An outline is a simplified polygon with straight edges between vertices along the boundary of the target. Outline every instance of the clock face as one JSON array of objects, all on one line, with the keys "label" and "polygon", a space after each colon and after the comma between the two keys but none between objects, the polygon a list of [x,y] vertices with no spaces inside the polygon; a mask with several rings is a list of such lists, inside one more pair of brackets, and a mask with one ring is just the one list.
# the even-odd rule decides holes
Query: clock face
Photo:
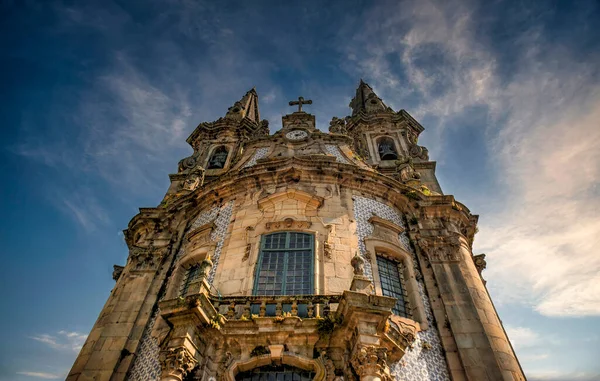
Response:
[{"label": "clock face", "polygon": [[306,138],[308,135],[306,131],[302,130],[292,130],[285,135],[287,139],[292,140],[300,140]]}]

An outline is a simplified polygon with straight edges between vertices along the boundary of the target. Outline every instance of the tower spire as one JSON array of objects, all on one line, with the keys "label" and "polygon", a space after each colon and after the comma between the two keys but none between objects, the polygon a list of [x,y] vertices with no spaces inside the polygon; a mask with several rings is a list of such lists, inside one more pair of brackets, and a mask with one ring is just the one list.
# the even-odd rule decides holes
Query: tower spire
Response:
[{"label": "tower spire", "polygon": [[370,113],[374,112],[391,111],[391,109],[386,105],[384,103],[381,98],[378,97],[370,86],[361,78],[358,88],[357,88],[355,97],[352,100],[349,105],[352,109],[352,116],[353,116],[361,112]]},{"label": "tower spire", "polygon": [[256,91],[255,87],[253,87],[238,101],[234,103],[234,105],[229,108],[225,118],[240,120],[247,118],[253,122],[258,123],[260,122],[260,118],[258,102],[258,95]]}]

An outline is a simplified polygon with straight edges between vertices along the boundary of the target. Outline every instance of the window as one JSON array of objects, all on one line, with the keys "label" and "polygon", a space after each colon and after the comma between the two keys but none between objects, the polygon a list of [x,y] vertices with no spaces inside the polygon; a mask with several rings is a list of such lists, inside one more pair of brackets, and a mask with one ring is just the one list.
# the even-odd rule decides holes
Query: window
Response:
[{"label": "window", "polygon": [[224,146],[220,146],[214,150],[212,155],[209,161],[207,169],[220,169],[224,168],[227,159],[228,153],[227,148]]},{"label": "window", "polygon": [[388,259],[377,254],[376,258],[379,276],[383,295],[396,298],[397,302],[393,309],[394,314],[404,317],[408,317],[410,318],[407,300],[405,296],[405,289],[402,280],[402,264]]},{"label": "window", "polygon": [[308,381],[313,380],[315,376],[314,372],[286,365],[282,365],[278,366],[265,366],[238,373],[235,377],[235,381]]},{"label": "window", "polygon": [[312,294],[313,290],[313,236],[309,234],[296,232],[279,232],[263,236],[256,275],[254,291],[254,295],[299,295]]},{"label": "window", "polygon": [[180,290],[180,294],[181,296],[185,296],[188,292],[190,284],[196,280],[197,280],[200,274],[200,266],[198,264],[191,266],[186,272]]},{"label": "window", "polygon": [[378,142],[378,149],[379,155],[381,160],[397,160],[398,156],[393,139],[389,137],[381,137]]}]

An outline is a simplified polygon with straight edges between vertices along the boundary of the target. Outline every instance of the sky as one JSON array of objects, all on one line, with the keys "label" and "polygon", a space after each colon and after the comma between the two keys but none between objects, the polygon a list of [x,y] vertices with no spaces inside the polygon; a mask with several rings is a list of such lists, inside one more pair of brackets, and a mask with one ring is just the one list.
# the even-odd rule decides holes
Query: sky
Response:
[{"label": "sky", "polygon": [[3,179],[0,189],[0,239],[2,304],[0,318],[0,380],[64,379],[113,286],[112,265],[126,262],[127,251],[122,232],[139,207],[154,207],[160,202],[169,184],[168,174],[176,172],[178,161],[193,152],[184,141],[199,122],[216,120],[254,85],[259,93],[261,117],[269,120],[272,133],[281,127],[281,116],[293,111],[286,103],[301,95],[314,102],[304,109],[316,115],[318,128],[326,130],[332,117],[349,115],[348,103],[362,77],[393,110],[405,109],[426,127],[419,140],[437,163],[437,175],[445,194],[452,194],[480,218],[473,252],[486,254],[488,268],[482,273],[529,381],[600,380],[600,26],[599,1],[362,1],[352,0],[323,2],[147,0],[60,1],[0,0],[0,129],[0,167]]}]

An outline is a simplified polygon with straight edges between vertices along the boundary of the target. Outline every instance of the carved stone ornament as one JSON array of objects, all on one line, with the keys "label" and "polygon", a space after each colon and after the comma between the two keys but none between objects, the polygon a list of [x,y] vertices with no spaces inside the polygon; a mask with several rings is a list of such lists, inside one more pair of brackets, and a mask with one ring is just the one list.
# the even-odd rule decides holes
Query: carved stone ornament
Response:
[{"label": "carved stone ornament", "polygon": [[407,182],[417,180],[419,180],[421,176],[420,173],[414,170],[413,161],[411,157],[402,157],[396,161],[396,173],[395,177],[402,182]]},{"label": "carved stone ornament", "polygon": [[485,261],[486,254],[479,254],[473,256],[473,260],[478,272],[481,276],[482,271],[486,268],[487,264],[486,259]]},{"label": "carved stone ornament", "polygon": [[323,247],[324,255],[326,258],[331,259],[332,252],[332,248],[330,243],[325,241]]},{"label": "carved stone ornament", "polygon": [[361,379],[366,378],[373,378],[377,377],[385,381],[391,381],[392,379],[387,362],[387,349],[380,347],[361,345],[359,345],[355,350],[351,360],[351,364]]},{"label": "carved stone ornament", "polygon": [[382,240],[397,245],[401,245],[399,238],[399,234],[400,234],[404,231],[403,227],[396,225],[389,221],[376,216],[372,216],[368,221],[372,224],[374,228],[371,237]]},{"label": "carved stone ornament", "polygon": [[434,263],[437,262],[451,262],[460,261],[459,249],[460,247],[460,240],[455,234],[450,236],[442,236],[422,238],[417,242],[419,246],[426,254],[430,262]]},{"label": "carved stone ornament", "polygon": [[131,265],[131,271],[152,271],[157,269],[158,265],[160,265],[165,253],[165,248],[157,248],[151,245],[146,248],[135,246],[131,247],[129,258],[129,262]]},{"label": "carved stone ornament", "polygon": [[266,223],[266,230],[277,229],[308,229],[313,224],[308,221],[296,221],[291,218],[287,218],[282,221],[270,222]]},{"label": "carved stone ornament", "polygon": [[321,360],[325,369],[325,381],[334,381],[336,378],[336,371],[335,366],[331,358],[327,355],[326,351],[322,351],[321,354]]},{"label": "carved stone ornament", "polygon": [[346,134],[347,133],[346,124],[346,120],[335,117],[334,116],[330,122],[329,131],[332,133],[342,134]]},{"label": "carved stone ornament", "polygon": [[160,360],[162,371],[162,379],[169,377],[175,378],[181,380],[191,371],[194,369],[198,362],[190,352],[184,347],[179,347],[175,348],[169,348],[160,352]]},{"label": "carved stone ornament", "polygon": [[182,189],[192,191],[203,185],[205,173],[204,169],[198,168],[187,176],[181,185]]},{"label": "carved stone ornament", "polygon": [[418,158],[424,161],[428,161],[429,159],[428,153],[428,149],[425,147],[414,144],[410,147],[409,152],[410,156],[414,158]]},{"label": "carved stone ornament", "polygon": [[180,161],[178,167],[178,172],[181,172],[189,170],[195,167],[197,163],[197,158],[196,160],[197,153],[192,154],[194,155],[185,158]]},{"label": "carved stone ornament", "polygon": [[358,252],[357,251],[355,255],[351,260],[351,265],[353,266],[354,270],[354,275],[363,276],[364,276],[364,271],[365,263],[364,259],[360,256]]},{"label": "carved stone ornament", "polygon": [[118,281],[123,271],[124,267],[125,266],[115,265],[113,267],[113,271],[112,276],[115,281]]},{"label": "carved stone ornament", "polygon": [[242,261],[244,261],[248,260],[249,257],[251,252],[252,244],[248,243],[247,245],[246,243],[245,253],[244,251],[244,256],[242,257]]}]

